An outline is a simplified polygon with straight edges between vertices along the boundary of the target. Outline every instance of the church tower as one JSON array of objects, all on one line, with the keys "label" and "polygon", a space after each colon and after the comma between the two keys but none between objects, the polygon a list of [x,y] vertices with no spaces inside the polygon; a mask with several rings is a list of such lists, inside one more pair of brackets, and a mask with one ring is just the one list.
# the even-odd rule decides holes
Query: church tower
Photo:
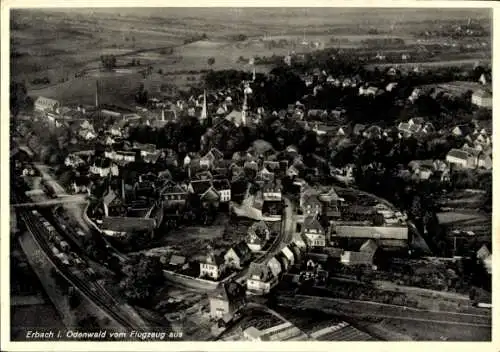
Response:
[{"label": "church tower", "polygon": [[206,123],[207,119],[207,108],[206,95],[206,91],[204,90],[203,98],[202,109],[200,119],[201,124]]}]

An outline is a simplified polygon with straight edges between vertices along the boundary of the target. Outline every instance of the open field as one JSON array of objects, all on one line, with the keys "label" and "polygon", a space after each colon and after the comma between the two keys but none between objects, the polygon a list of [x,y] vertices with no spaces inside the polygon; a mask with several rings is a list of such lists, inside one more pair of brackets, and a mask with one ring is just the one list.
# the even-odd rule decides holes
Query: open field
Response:
[{"label": "open field", "polygon": [[[36,78],[40,79],[47,77],[52,85],[68,79],[76,87],[71,90],[73,96],[84,96],[86,85],[78,81],[73,82],[74,75],[82,70],[99,67],[101,55],[112,54],[117,56],[117,66],[127,65],[132,59],[141,61],[141,66],[152,64],[156,73],[159,69],[170,72],[186,70],[225,69],[250,69],[244,61],[237,61],[241,57],[283,55],[297,46],[297,51],[303,51],[299,43],[305,39],[309,42],[320,42],[320,47],[358,47],[363,39],[383,38],[402,38],[407,45],[415,42],[414,32],[428,29],[437,24],[450,23],[471,16],[478,19],[489,19],[488,11],[475,11],[465,13],[455,10],[446,10],[447,21],[443,21],[443,14],[436,8],[431,12],[423,10],[407,12],[403,10],[388,9],[376,11],[334,8],[324,9],[279,9],[273,8],[219,9],[200,8],[194,9],[172,8],[150,9],[89,9],[15,10],[11,16],[11,72],[14,79],[25,80],[30,90],[41,87],[30,83]],[[33,90],[32,95],[49,94],[58,97],[67,87],[63,84],[50,90]],[[287,45],[269,46],[267,42],[285,40]],[[210,68],[207,62],[208,57],[213,57],[216,61]],[[353,24],[361,15],[364,19],[363,24]],[[257,70],[266,71],[269,67],[258,65]],[[172,77],[166,76],[164,81],[171,81]],[[192,83],[181,79],[186,86]]]},{"label": "open field", "polygon": [[409,336],[414,340],[419,341],[438,341],[445,338],[449,341],[491,341],[491,328],[474,326],[467,326],[467,328],[458,325],[438,323],[428,322],[411,321],[396,319],[384,319],[384,327]]}]

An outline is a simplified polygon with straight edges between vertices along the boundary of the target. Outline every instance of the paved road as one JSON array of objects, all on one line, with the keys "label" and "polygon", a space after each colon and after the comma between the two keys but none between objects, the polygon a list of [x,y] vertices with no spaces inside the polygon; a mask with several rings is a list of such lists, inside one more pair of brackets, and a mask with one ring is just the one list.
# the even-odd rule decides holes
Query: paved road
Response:
[{"label": "paved road", "polygon": [[[295,217],[294,206],[292,202],[286,197],[283,197],[285,205],[284,212],[281,223],[281,230],[277,237],[268,250],[254,261],[260,263],[265,263],[273,257],[280,251],[288,244],[292,241],[294,230]],[[248,267],[238,273],[233,279],[241,284],[246,278],[248,273]]]},{"label": "paved road", "polygon": [[340,315],[352,317],[370,317],[389,318],[457,325],[484,327],[491,327],[491,316],[486,316],[443,312],[439,312],[411,309],[403,307],[380,304],[373,302],[367,302],[332,298],[297,295],[293,297],[289,296],[278,296],[279,303],[288,306],[296,308],[318,309]]}]

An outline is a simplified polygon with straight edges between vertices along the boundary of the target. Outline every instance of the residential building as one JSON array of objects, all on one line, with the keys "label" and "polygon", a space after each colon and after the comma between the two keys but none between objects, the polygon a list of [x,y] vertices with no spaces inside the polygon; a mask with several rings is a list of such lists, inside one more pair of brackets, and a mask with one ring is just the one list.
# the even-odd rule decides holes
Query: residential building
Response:
[{"label": "residential building", "polygon": [[253,261],[250,265],[247,277],[247,293],[261,295],[268,294],[273,287],[278,283],[278,278],[274,276],[269,266],[268,265],[254,262]]},{"label": "residential building", "polygon": [[210,316],[214,319],[220,319],[228,315],[232,316],[238,310],[245,305],[245,291],[244,287],[235,282],[231,281],[221,285],[214,291],[209,294]]},{"label": "residential building", "polygon": [[277,181],[273,181],[265,183],[262,188],[263,196],[263,197],[265,201],[280,201],[282,198],[282,186],[280,180],[275,180]]},{"label": "residential building", "polygon": [[319,214],[321,214],[323,205],[318,198],[318,194],[314,191],[310,189],[306,189],[302,194],[300,200],[300,207],[304,215],[309,216]]},{"label": "residential building", "polygon": [[459,149],[453,149],[446,155],[446,161],[451,164],[464,168],[475,168],[478,163],[478,156],[475,156],[469,152]]},{"label": "residential building", "polygon": [[111,162],[111,160],[107,158],[98,158],[93,161],[89,168],[89,172],[95,175],[97,175],[101,177],[107,177],[110,175],[114,176],[118,176],[119,174],[119,170],[117,165]]},{"label": "residential building", "polygon": [[231,201],[231,186],[228,180],[226,179],[214,179],[212,182],[214,188],[218,193],[220,197],[220,202],[223,203],[227,203]]},{"label": "residential building", "polygon": [[206,206],[211,205],[218,206],[220,200],[220,196],[219,194],[212,185],[212,180],[198,180],[196,181],[191,181],[188,188],[189,192],[198,196],[200,200],[202,205],[206,207]]},{"label": "residential building", "polygon": [[60,105],[60,103],[56,100],[49,98],[42,97],[40,96],[35,100],[34,105],[34,109],[35,111],[44,112],[55,112],[59,109]]},{"label": "residential building", "polygon": [[307,244],[311,247],[325,247],[326,243],[325,231],[319,222],[317,216],[309,216],[305,218],[303,226],[303,233],[307,240]]},{"label": "residential building", "polygon": [[491,109],[492,107],[492,95],[491,91],[483,89],[481,89],[475,92],[474,92],[471,98],[471,100],[472,104],[477,106],[480,107]]},{"label": "residential building", "polygon": [[383,137],[382,136],[382,130],[379,126],[373,125],[363,131],[363,137],[371,139],[375,139]]},{"label": "residential building", "polygon": [[187,262],[186,257],[174,254],[170,258],[168,265],[173,268],[185,268],[188,263]]},{"label": "residential building", "polygon": [[378,249],[376,242],[372,239],[368,239],[360,248],[359,252],[348,251],[344,251],[341,256],[340,260],[342,264],[347,265],[373,265],[374,261],[375,255]]},{"label": "residential building", "polygon": [[282,268],[280,262],[275,258],[277,257],[272,257],[267,263],[267,265],[270,269],[272,273],[275,277],[279,277],[279,276],[282,272]]},{"label": "residential building", "polygon": [[77,167],[81,166],[85,164],[85,161],[79,156],[75,154],[71,153],[66,157],[64,163],[66,166],[73,167]]},{"label": "residential building", "polygon": [[252,257],[252,253],[248,245],[243,241],[235,246],[229,249],[224,256],[225,264],[226,268],[231,268],[240,270],[244,265],[250,261]]},{"label": "residential building", "polygon": [[221,277],[225,270],[224,258],[221,256],[214,253],[213,249],[209,248],[208,253],[205,259],[200,262],[200,278],[209,278],[213,280],[217,280]]},{"label": "residential building", "polygon": [[285,246],[281,251],[281,252],[286,259],[290,266],[293,266],[295,263],[295,257],[293,252],[289,246]]},{"label": "residential building", "polygon": [[223,159],[223,155],[218,149],[214,148],[211,149],[211,150],[200,159],[200,166],[202,167],[211,168],[217,160]]},{"label": "residential building", "polygon": [[188,192],[185,186],[176,184],[170,184],[163,188],[160,192],[162,198],[163,198],[165,207],[180,206],[185,206],[188,195]]}]

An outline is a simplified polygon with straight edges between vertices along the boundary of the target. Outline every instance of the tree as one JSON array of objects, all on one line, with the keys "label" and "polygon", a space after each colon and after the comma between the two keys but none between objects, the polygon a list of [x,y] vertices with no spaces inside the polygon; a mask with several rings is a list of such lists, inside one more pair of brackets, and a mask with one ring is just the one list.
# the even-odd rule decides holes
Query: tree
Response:
[{"label": "tree", "polygon": [[211,58],[208,58],[207,62],[209,66],[213,66],[214,62],[215,64],[215,58],[213,57],[209,57]]},{"label": "tree", "polygon": [[101,55],[100,59],[102,64],[105,69],[110,70],[114,69],[116,66],[116,57],[113,55]]},{"label": "tree", "polygon": [[125,296],[131,301],[137,303],[144,303],[154,294],[155,288],[162,285],[164,280],[162,266],[159,260],[141,255],[131,259],[123,268],[125,278],[120,281],[120,287],[123,291]]},{"label": "tree", "polygon": [[10,82],[10,112],[15,116],[17,116],[20,110],[31,107],[33,103],[31,99],[27,94],[27,90],[24,82]]}]

